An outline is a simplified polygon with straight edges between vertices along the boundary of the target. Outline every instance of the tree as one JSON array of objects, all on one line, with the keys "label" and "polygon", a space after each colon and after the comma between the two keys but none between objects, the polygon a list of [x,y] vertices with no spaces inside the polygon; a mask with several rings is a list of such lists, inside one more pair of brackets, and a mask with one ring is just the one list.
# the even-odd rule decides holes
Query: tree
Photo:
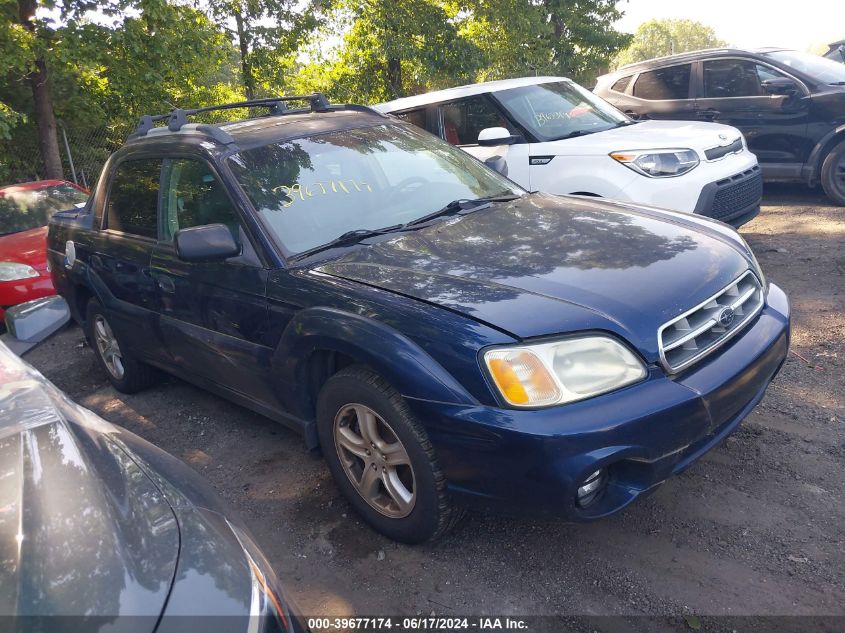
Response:
[{"label": "tree", "polygon": [[465,17],[462,24],[462,34],[479,45],[486,60],[478,79],[494,79],[529,74],[565,75],[581,83],[591,83],[597,75],[606,70],[609,60],[629,42],[630,36],[617,32],[613,25],[621,16],[616,0],[466,0]]},{"label": "tree", "polygon": [[208,0],[207,7],[212,18],[231,35],[238,49],[244,91],[248,99],[254,98],[258,90],[263,68],[269,68],[276,55],[293,52],[302,40],[319,25],[322,13],[322,0],[307,0],[303,3],[296,0]]},{"label": "tree", "polygon": [[631,44],[615,58],[615,67],[648,59],[679,53],[702,49],[723,47],[728,44],[716,36],[714,29],[699,22],[683,19],[655,19],[641,24],[634,35]]}]

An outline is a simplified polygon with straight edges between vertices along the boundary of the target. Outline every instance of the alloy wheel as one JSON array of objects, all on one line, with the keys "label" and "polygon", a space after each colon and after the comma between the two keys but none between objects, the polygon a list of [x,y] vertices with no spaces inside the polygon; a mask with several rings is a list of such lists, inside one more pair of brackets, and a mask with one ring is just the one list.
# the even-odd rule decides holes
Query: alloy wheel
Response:
[{"label": "alloy wheel", "polygon": [[391,518],[402,518],[412,513],[416,500],[416,488],[413,470],[408,452],[391,427],[381,416],[367,406],[359,404],[348,404],[340,409],[334,419],[334,437],[337,452],[346,475],[362,498],[379,513]]},{"label": "alloy wheel", "polygon": [[123,378],[125,371],[122,354],[118,342],[105,318],[101,315],[97,315],[94,320],[93,327],[96,345],[98,350],[107,370],[115,379],[119,380]]}]

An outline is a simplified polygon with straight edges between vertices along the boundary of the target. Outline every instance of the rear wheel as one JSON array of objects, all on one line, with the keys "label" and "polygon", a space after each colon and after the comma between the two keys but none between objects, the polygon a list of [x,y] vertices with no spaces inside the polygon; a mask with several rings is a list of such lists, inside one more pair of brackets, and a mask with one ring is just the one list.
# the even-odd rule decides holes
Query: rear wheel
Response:
[{"label": "rear wheel", "polygon": [[834,147],[826,157],[822,165],[821,174],[821,184],[827,196],[838,205],[845,206],[845,140]]},{"label": "rear wheel", "polygon": [[402,397],[381,377],[362,366],[351,366],[337,373],[326,382],[318,397],[317,420],[322,451],[337,484],[341,491],[355,509],[374,529],[395,540],[407,543],[418,543],[441,536],[457,522],[461,513],[450,503],[446,490],[446,481],[437,463],[432,446],[423,427],[412,415]]},{"label": "rear wheel", "polygon": [[93,349],[101,366],[105,371],[110,382],[117,390],[126,393],[133,393],[141,390],[153,384],[157,376],[155,370],[134,358],[121,343],[114,332],[102,307],[96,299],[91,299],[87,305],[85,325],[86,336]]}]

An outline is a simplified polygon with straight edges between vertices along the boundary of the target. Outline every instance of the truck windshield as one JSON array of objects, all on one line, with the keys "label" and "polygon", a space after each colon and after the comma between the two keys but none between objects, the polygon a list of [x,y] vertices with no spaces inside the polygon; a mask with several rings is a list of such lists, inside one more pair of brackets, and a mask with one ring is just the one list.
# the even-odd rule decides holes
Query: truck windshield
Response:
[{"label": "truck windshield", "polygon": [[559,81],[514,88],[493,93],[494,97],[502,104],[519,123],[530,131],[541,141],[557,140],[606,130],[633,122],[629,118],[610,104],[570,81]]},{"label": "truck windshield", "polygon": [[321,246],[351,231],[382,229],[406,224],[438,210],[456,200],[465,200],[526,193],[520,187],[470,156],[427,133],[417,131],[410,126],[391,124],[333,132],[274,143],[243,151],[229,158],[230,168],[285,255],[290,256]]},{"label": "truck windshield", "polygon": [[795,51],[773,51],[765,54],[776,60],[823,83],[831,85],[845,85],[845,65],[816,55]]},{"label": "truck windshield", "polygon": [[11,186],[0,189],[0,235],[9,234],[29,230],[47,225],[52,215],[58,211],[67,210],[84,206],[88,198],[88,194],[68,183],[62,183],[35,188],[30,185]]}]

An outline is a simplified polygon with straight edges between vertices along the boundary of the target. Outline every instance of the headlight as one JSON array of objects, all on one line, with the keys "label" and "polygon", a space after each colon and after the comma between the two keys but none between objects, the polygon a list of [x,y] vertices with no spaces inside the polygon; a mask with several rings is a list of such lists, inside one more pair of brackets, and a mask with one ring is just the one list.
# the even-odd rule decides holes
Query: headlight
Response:
[{"label": "headlight", "polygon": [[669,149],[665,150],[627,151],[611,152],[610,157],[637,172],[648,177],[672,177],[679,176],[690,171],[696,167],[700,161],[697,153],[690,149]]},{"label": "headlight", "polygon": [[4,261],[0,263],[0,282],[12,281],[36,277],[39,275],[37,271],[29,265],[13,262]]},{"label": "headlight", "polygon": [[626,347],[613,339],[602,336],[587,336],[548,343],[491,349],[484,353],[484,361],[496,387],[508,404],[519,407],[542,407],[572,402],[615,390],[643,379],[646,375],[646,369],[641,361]]}]

